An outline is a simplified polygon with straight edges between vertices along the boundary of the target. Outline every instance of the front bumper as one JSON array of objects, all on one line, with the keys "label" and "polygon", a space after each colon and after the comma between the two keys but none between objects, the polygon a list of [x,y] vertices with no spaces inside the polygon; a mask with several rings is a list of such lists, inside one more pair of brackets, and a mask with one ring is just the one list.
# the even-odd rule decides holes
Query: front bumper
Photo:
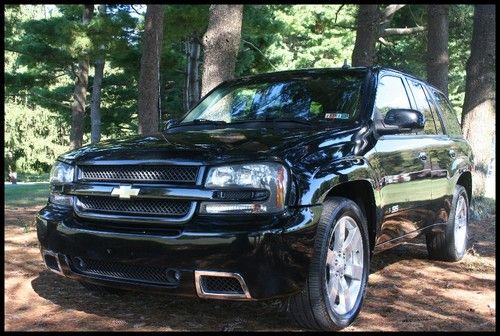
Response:
[{"label": "front bumper", "polygon": [[[42,253],[54,256],[60,269],[58,274],[77,280],[124,289],[153,291],[185,296],[200,296],[195,279],[195,272],[220,272],[241,277],[248,292],[244,299],[257,300],[289,295],[300,291],[305,284],[313,251],[315,234],[322,208],[321,206],[302,207],[295,210],[288,216],[280,218],[271,228],[229,230],[222,226],[206,231],[184,229],[174,236],[156,234],[122,233],[83,228],[75,224],[82,221],[71,209],[63,210],[49,205],[40,211],[37,217],[37,233]],[[163,284],[92,274],[83,274],[74,262],[74,257],[112,263],[133,267],[145,267],[164,268],[166,272],[174,270],[178,279],[171,284]]]}]

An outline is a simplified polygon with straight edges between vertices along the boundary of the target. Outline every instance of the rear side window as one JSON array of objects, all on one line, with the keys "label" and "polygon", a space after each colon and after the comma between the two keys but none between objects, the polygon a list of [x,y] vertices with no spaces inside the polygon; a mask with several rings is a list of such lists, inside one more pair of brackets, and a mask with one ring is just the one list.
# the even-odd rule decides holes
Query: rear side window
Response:
[{"label": "rear side window", "polygon": [[421,84],[409,79],[408,81],[410,84],[410,89],[412,93],[415,100],[417,106],[417,110],[423,113],[425,117],[425,123],[423,133],[426,134],[435,134],[439,133],[435,130],[440,129],[436,126],[436,122],[435,120],[429,103],[425,94],[425,92]]},{"label": "rear side window", "polygon": [[461,127],[459,123],[456,115],[445,96],[442,93],[432,90],[435,99],[439,107],[444,124],[448,134],[452,136],[462,136]]},{"label": "rear side window", "polygon": [[411,108],[407,93],[401,78],[393,76],[383,76],[378,83],[375,105],[375,118],[383,120],[389,110],[397,108],[409,109]]}]

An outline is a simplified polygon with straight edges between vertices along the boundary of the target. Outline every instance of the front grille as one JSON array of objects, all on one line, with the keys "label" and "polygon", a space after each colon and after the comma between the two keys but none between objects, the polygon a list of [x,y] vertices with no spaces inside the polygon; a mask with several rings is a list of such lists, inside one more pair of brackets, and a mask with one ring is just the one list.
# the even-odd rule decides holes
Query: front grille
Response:
[{"label": "front grille", "polygon": [[202,288],[205,293],[226,294],[245,294],[238,279],[232,277],[210,276],[202,275],[200,281]]},{"label": "front grille", "polygon": [[101,196],[79,196],[78,199],[77,205],[81,210],[89,212],[111,212],[116,214],[135,215],[162,216],[183,216],[187,214],[191,207],[191,201],[187,200],[157,199],[145,199],[133,198],[129,200],[121,200],[117,198]]},{"label": "front grille", "polygon": [[195,184],[198,172],[198,167],[194,166],[164,166],[152,165],[144,166],[134,165],[130,166],[100,165],[95,165],[89,166],[83,165],[78,167],[80,171],[79,180],[86,181],[132,182],[153,183],[186,183]]},{"label": "front grille", "polygon": [[109,261],[95,260],[77,257],[69,257],[71,264],[74,271],[81,274],[88,275],[95,275],[103,277],[155,284],[168,285],[177,285],[180,277],[176,278],[172,276],[172,270],[164,267],[138,265]]}]

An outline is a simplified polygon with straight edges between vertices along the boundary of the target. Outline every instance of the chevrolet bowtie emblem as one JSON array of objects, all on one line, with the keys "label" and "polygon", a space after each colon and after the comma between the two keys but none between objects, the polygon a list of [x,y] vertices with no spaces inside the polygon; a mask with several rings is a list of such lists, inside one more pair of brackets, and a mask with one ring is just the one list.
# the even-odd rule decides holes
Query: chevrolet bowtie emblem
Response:
[{"label": "chevrolet bowtie emblem", "polygon": [[132,195],[133,196],[137,196],[139,194],[140,190],[141,189],[136,189],[131,186],[120,186],[117,188],[113,188],[113,189],[111,193],[112,196],[117,196],[121,199],[130,199]]}]

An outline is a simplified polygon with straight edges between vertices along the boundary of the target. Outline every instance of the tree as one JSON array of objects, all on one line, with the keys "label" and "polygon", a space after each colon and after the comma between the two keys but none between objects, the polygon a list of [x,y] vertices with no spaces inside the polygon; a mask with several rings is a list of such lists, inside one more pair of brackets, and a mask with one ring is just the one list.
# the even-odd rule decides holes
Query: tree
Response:
[{"label": "tree", "polygon": [[428,55],[426,64],[427,66],[427,80],[443,92],[448,97],[448,76],[449,68],[448,45],[448,34],[449,18],[448,20],[449,5],[428,5],[428,27],[427,50]]},{"label": "tree", "polygon": [[355,46],[352,55],[352,62],[353,66],[370,66],[376,63],[376,51],[375,47],[377,40],[383,44],[391,46],[391,42],[386,41],[384,37],[397,35],[406,35],[424,31],[426,28],[422,26],[399,28],[390,28],[389,25],[396,12],[407,5],[388,5],[380,12],[377,5],[360,5],[357,18],[357,29]]},{"label": "tree", "polygon": [[352,66],[370,66],[374,64],[376,51],[375,48],[378,35],[379,16],[378,5],[360,5],[357,22],[357,29],[355,45],[352,56]]},{"label": "tree", "polygon": [[[100,141],[101,135],[101,90],[104,73],[105,62],[103,54],[101,54],[96,59],[94,65],[94,76],[92,90],[91,117],[91,143],[96,143]],[[106,15],[106,5],[99,5],[98,8],[100,16]],[[99,48],[102,53],[105,46],[101,45],[100,44]]]},{"label": "tree", "polygon": [[184,104],[184,110],[189,111],[199,101],[200,97],[200,77],[199,75],[200,59],[201,44],[199,36],[193,35],[185,42],[186,48],[186,55],[187,59],[186,66],[185,93]]},{"label": "tree", "polygon": [[471,53],[466,66],[466,86],[464,103],[462,113],[462,131],[472,148],[474,156],[474,168],[475,172],[474,181],[476,193],[481,193],[484,189],[484,183],[491,154],[491,146],[495,136],[495,107],[496,103],[495,92],[495,62],[496,56],[495,51],[496,31],[495,27],[496,11],[496,5],[475,5],[474,14],[473,33],[471,45]]},{"label": "tree", "polygon": [[[79,63],[79,68],[76,75],[75,86],[73,97],[73,101],[71,109],[72,111],[72,119],[70,137],[70,148],[75,149],[81,147],[83,142],[83,136],[84,118],[86,101],[87,87],[88,83],[89,61],[88,55],[84,53],[80,58]],[[93,16],[94,6],[92,5],[85,5],[83,10],[82,19],[83,25],[88,25]]]},{"label": "tree", "polygon": [[164,5],[148,5],[145,16],[143,42],[140,73],[138,86],[139,90],[138,106],[139,126],[139,133],[145,135],[157,133],[159,128],[159,101],[160,65],[163,37]]},{"label": "tree", "polygon": [[202,41],[204,54],[201,95],[203,96],[216,86],[222,82],[233,78],[236,65],[236,61],[239,49],[241,37],[242,16],[243,12],[243,5],[211,5],[209,9],[209,18],[208,27]]}]

